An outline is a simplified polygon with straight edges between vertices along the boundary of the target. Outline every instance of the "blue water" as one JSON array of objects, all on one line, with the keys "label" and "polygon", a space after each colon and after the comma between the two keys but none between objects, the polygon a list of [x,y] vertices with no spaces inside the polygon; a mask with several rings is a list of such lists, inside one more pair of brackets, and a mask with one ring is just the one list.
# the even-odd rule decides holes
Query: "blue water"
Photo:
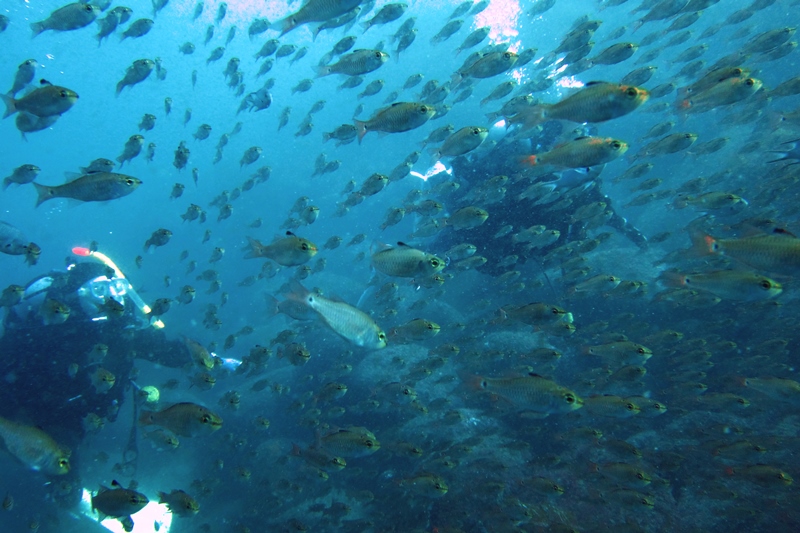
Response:
[{"label": "blue water", "polygon": [[[796,234],[796,168],[765,163],[798,134],[798,96],[769,96],[770,90],[799,73],[796,49],[776,61],[754,53],[738,62],[764,85],[757,95],[705,113],[684,113],[677,107],[675,90],[622,117],[595,125],[591,133],[628,142],[627,155],[604,165],[596,185],[619,217],[647,239],[668,231],[671,236],[640,249],[620,227],[569,220],[588,196],[556,210],[515,199],[531,182],[516,183],[518,150],[506,147],[515,131],[485,118],[510,98],[478,105],[500,81],[550,78],[553,86],[532,96],[555,104],[591,80],[616,82],[638,66],[637,59],[671,39],[665,34],[624,61],[565,77],[558,66],[539,67],[581,16],[602,20],[590,58],[615,42],[637,42],[670,26],[674,18],[636,25],[655,2],[558,1],[542,14],[527,14],[543,1],[494,0],[443,44],[430,43],[460,1],[412,1],[403,18],[364,32],[361,24],[388,2],[367,3],[355,27],[312,34],[313,22],[280,37],[274,29],[250,39],[246,31],[255,16],[277,20],[300,8],[300,3],[229,0],[224,20],[214,23],[220,1],[207,0],[202,15],[193,21],[196,0],[171,0],[155,18],[150,1],[111,2],[131,7],[134,16],[98,47],[95,23],[79,30],[31,35],[30,25],[62,6],[61,0],[3,0],[0,12],[11,20],[0,36],[0,91],[11,87],[18,63],[36,58],[36,78],[76,91],[80,100],[50,128],[21,137],[12,116],[0,122],[0,173],[30,162],[42,168],[36,183],[59,186],[95,158],[117,159],[131,134],[144,135],[143,153],[117,170],[143,182],[130,196],[105,202],[49,201],[38,207],[32,185],[13,185],[0,194],[1,217],[43,249],[37,265],[3,254],[0,285],[20,284],[79,259],[70,250],[95,243],[125,274],[145,302],[174,297],[185,284],[195,286],[198,298],[163,315],[164,329],[93,331],[96,323],[73,316],[54,330],[41,326],[34,307],[24,302],[8,313],[30,320],[0,341],[6,390],[0,416],[45,430],[74,449],[71,475],[52,479],[0,453],[0,495],[13,495],[14,508],[0,513],[0,531],[22,531],[35,521],[42,531],[81,531],[79,495],[117,479],[157,500],[157,491],[186,490],[202,507],[194,517],[175,517],[170,531],[794,531],[799,523],[795,485],[760,474],[759,465],[796,477],[800,472],[796,454],[798,390],[782,397],[743,386],[743,379],[772,376],[796,380],[796,315],[793,272],[762,269],[716,255],[698,259],[688,250],[690,230],[701,230],[720,237],[746,237],[766,230],[757,217]],[[267,243],[284,234],[290,208],[301,195],[320,208],[318,220],[294,230],[320,249],[305,266],[326,265],[301,283],[366,310],[390,337],[388,348],[369,353],[322,325],[269,314],[265,296],[280,296],[299,268],[287,266],[247,287],[239,282],[261,273],[265,259],[244,259],[248,236]],[[760,33],[797,23],[798,1],[721,1],[704,10],[687,43],[664,49],[650,64],[659,68],[643,87],[650,90],[666,82],[684,88]],[[463,86],[448,95],[449,113],[407,133],[367,134],[363,141],[336,147],[321,135],[354,120],[371,118],[391,91],[400,90],[398,101],[414,101],[427,80],[448,81],[470,52],[504,42],[515,52],[538,48],[534,62],[475,84],[472,97],[452,105]],[[643,396],[664,402],[668,411],[659,417],[614,418],[578,412],[542,417],[504,396],[470,389],[468,375],[508,378],[532,372],[543,375],[587,398],[593,395]],[[208,437],[182,438],[178,450],[156,450],[138,429],[136,469],[119,471],[133,422],[131,381],[161,388],[160,409],[181,401],[202,404],[223,416],[224,427]],[[336,217],[346,183],[392,172],[432,130],[447,124],[490,128],[488,139],[473,154],[442,161],[450,173],[422,180],[436,162],[425,148],[410,175]],[[368,256],[379,244],[403,241],[444,258],[451,245],[471,242],[488,261],[485,269],[461,271],[453,260],[442,272],[442,287],[421,288],[409,279],[375,275]],[[703,291],[685,300],[662,293],[659,275],[670,267],[683,274],[729,268],[769,276],[784,286],[775,300]],[[368,427],[381,443],[381,450],[326,475],[290,454],[293,442],[306,450],[334,428]],[[439,219],[470,203],[490,211],[485,226],[412,239],[428,219],[408,212],[400,224],[379,230],[388,208],[407,206],[413,189],[444,204]],[[355,89],[337,89],[346,76],[315,77],[317,63],[345,34],[358,36],[354,49],[381,47],[391,58]],[[654,351],[645,376],[630,383],[607,379],[621,365],[581,354],[586,347],[621,340],[643,343]],[[697,144],[728,136],[726,147],[705,156],[686,151],[654,157],[637,156],[652,125],[674,120],[672,131],[697,133]],[[577,331],[569,336],[518,322],[495,323],[499,307],[545,301],[571,311]],[[295,366],[274,354],[261,372],[235,372],[238,362],[288,328],[312,353],[307,366]],[[634,296],[601,290],[575,296],[562,264],[575,255],[587,258],[584,278],[603,273],[648,286]],[[711,179],[692,195],[715,191],[737,194],[748,202],[740,209],[675,208],[676,188],[700,175]],[[229,361],[212,371],[218,382],[209,392],[190,387],[187,378],[198,372],[179,340],[185,334]],[[83,354],[102,339],[119,371],[114,390],[106,397],[92,390]],[[494,234],[505,224],[514,233],[538,223],[561,229],[559,243],[531,253]],[[84,434],[80,419],[52,422],[60,408],[78,396],[88,412],[104,414],[115,400],[122,409],[96,434]],[[295,65],[283,57],[261,78],[254,54],[271,38],[309,50]],[[442,326],[436,338],[403,344],[392,342],[391,329],[420,316]],[[115,94],[115,87],[134,60],[159,57],[166,72]],[[271,166],[270,178],[230,201],[233,215],[218,222],[219,209],[209,204],[223,191],[235,191],[262,166]],[[697,43],[706,43],[705,68],[691,78],[678,78],[675,57]],[[496,173],[512,176],[499,200],[462,199]],[[391,37],[408,17],[416,17],[417,41],[397,59]],[[259,88],[274,77],[269,109],[237,113],[242,99]],[[565,123],[562,134],[522,142],[524,154],[539,153],[569,139],[578,124]],[[645,205],[625,206],[641,193],[631,188],[651,177],[664,180],[654,191],[674,190]],[[544,263],[544,255],[563,244],[597,238],[596,247]],[[457,56],[453,53],[472,29],[491,24],[491,38]],[[142,38],[120,41],[121,30],[142,17],[154,18],[154,28]],[[231,57],[241,58],[243,95],[228,87],[223,71]],[[647,471],[653,482],[638,485],[613,477],[618,464]],[[348,385],[346,396],[317,406],[315,396],[332,380]],[[419,488],[419,478],[436,474],[450,487],[441,498]],[[643,160],[654,165],[645,177],[615,183],[613,179]],[[144,252],[143,243],[160,227],[173,233],[167,245]],[[535,348],[553,347],[564,354],[556,364],[524,356]],[[309,108],[325,99],[308,136],[295,135]],[[399,285],[396,299],[379,304],[371,293],[389,281]],[[319,153],[342,164],[334,173],[312,176]],[[397,381],[416,390],[417,402],[403,403],[392,392]],[[705,396],[727,394],[748,399],[744,410],[729,396],[697,401],[696,382],[707,386]],[[205,224],[179,218],[192,203],[208,212]],[[563,496],[547,496],[536,488],[544,476],[563,487]],[[185,169],[173,166],[174,152],[183,140],[191,153]],[[237,31],[221,60],[206,64],[212,49],[224,45],[231,27]],[[216,268],[222,286],[214,293],[197,275]],[[496,277],[516,268],[525,287],[498,284]],[[264,149],[257,163],[241,167],[240,158],[252,145]],[[218,163],[213,163],[218,139],[239,125]],[[379,94],[361,99],[357,94],[376,78],[386,82]],[[743,23],[723,24],[730,13],[757,5]],[[437,195],[435,187],[448,179],[461,185],[456,195]],[[684,333],[677,344],[652,340],[666,329]],[[157,116],[155,129],[141,133],[137,126],[146,112]],[[209,304],[217,305],[218,330],[203,325]],[[133,516],[138,531],[152,531],[156,518]],[[403,92],[404,81],[416,72],[425,75],[422,84]],[[460,353],[440,362],[445,343],[459,345]],[[291,94],[303,78],[314,79],[311,91]],[[192,136],[204,122],[213,130],[202,142]],[[230,390],[242,394],[238,409],[225,403]],[[291,106],[289,125],[278,131],[281,111]],[[407,442],[424,450],[417,458],[402,453]],[[339,249],[321,249],[334,234],[343,239]],[[567,174],[562,189],[590,178]],[[223,260],[208,263],[215,247],[225,248]],[[188,40],[197,50],[187,57],[177,50]],[[169,198],[176,182],[186,186],[180,199]],[[144,160],[148,143],[156,144],[154,161]],[[587,437],[576,429],[595,428],[603,437]],[[267,430],[256,427],[258,415],[272,422]],[[210,24],[216,25],[213,40],[203,45]],[[67,375],[71,362],[79,365],[77,379]],[[719,31],[701,40],[704,31],[721,23]],[[227,336],[237,335],[235,346],[223,349]],[[608,37],[622,26],[628,29],[613,41]],[[725,457],[729,444],[743,448]],[[363,243],[344,246],[362,233]],[[270,386],[251,390],[263,378]]]}]

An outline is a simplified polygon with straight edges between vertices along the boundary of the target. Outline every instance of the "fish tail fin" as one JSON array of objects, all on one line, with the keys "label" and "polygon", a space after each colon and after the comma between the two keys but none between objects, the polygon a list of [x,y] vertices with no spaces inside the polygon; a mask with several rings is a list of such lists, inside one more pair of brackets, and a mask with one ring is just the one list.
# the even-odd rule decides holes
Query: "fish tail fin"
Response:
[{"label": "fish tail fin", "polygon": [[37,194],[37,201],[35,207],[37,207],[46,201],[56,196],[51,188],[34,182],[33,184],[36,190]]},{"label": "fish tail fin", "polygon": [[248,237],[248,248],[245,249],[249,252],[245,255],[245,259],[257,258],[262,257],[261,251],[264,247],[258,240]]},{"label": "fish tail fin", "polygon": [[44,31],[46,30],[45,26],[43,22],[35,22],[30,24],[30,26],[33,32],[33,38],[34,38]]},{"label": "fish tail fin", "polygon": [[297,444],[293,443],[291,443],[292,445],[292,449],[290,453],[293,457],[294,456],[298,457],[302,455],[302,453],[301,449]]},{"label": "fish tail fin", "polygon": [[16,104],[16,100],[14,98],[11,94],[0,94],[0,99],[1,97],[6,106],[6,110],[2,118],[6,118],[13,114],[17,111],[15,104]]},{"label": "fish tail fin", "polygon": [[529,156],[521,156],[518,160],[518,161],[521,165],[534,166],[540,164],[537,159],[537,155],[531,155]]},{"label": "fish tail fin", "polygon": [[323,138],[323,142],[325,142],[329,141],[332,137],[332,136],[330,133],[324,132],[322,136]]},{"label": "fish tail fin", "polygon": [[123,81],[119,81],[116,87],[116,95],[119,96],[124,88]]},{"label": "fish tail fin", "polygon": [[168,495],[165,493],[161,491],[157,491],[157,494],[159,498],[159,502],[160,504],[164,504]]},{"label": "fish tail fin", "polygon": [[9,187],[12,182],[13,181],[9,178],[5,178],[3,182],[3,190],[5,190]]},{"label": "fish tail fin", "polygon": [[279,305],[279,301],[273,295],[267,294],[265,296],[267,311],[267,319],[272,318],[276,316],[280,313]]},{"label": "fish tail fin", "polygon": [[358,141],[360,145],[363,138],[367,132],[366,122],[354,119],[354,124],[358,131]]}]

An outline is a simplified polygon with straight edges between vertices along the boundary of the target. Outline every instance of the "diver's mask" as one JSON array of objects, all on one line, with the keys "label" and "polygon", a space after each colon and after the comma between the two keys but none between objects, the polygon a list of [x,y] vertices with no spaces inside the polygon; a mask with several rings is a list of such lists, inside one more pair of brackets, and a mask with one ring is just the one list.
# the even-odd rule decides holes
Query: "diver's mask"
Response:
[{"label": "diver's mask", "polygon": [[113,299],[123,306],[125,306],[125,297],[131,290],[131,286],[127,279],[121,278],[103,276],[99,276],[86,282],[76,291],[83,311],[92,318],[96,318],[107,317],[104,311],[104,306],[108,299]]}]

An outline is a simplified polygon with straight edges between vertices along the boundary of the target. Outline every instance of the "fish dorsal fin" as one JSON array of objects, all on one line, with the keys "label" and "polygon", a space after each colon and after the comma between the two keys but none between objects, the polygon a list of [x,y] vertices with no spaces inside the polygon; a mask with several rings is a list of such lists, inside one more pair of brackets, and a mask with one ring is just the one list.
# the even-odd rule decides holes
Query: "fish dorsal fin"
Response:
[{"label": "fish dorsal fin", "polygon": [[540,378],[544,378],[544,377],[537,373],[533,372],[528,372],[528,376],[533,377]]},{"label": "fish dorsal fin", "polygon": [[53,84],[47,80],[43,78],[39,82],[41,86],[52,86]]},{"label": "fish dorsal fin", "polygon": [[397,244],[398,248],[399,247],[411,248],[411,246],[401,241],[398,241]]},{"label": "fish dorsal fin", "polygon": [[590,138],[590,136],[584,135],[577,137],[572,140],[576,141]]},{"label": "fish dorsal fin", "polygon": [[119,489],[124,488],[117,480],[112,480],[112,482],[111,484],[113,488]]},{"label": "fish dorsal fin", "polygon": [[297,235],[294,233],[288,230],[287,230],[285,234],[287,236],[293,237],[297,238]]},{"label": "fish dorsal fin", "polygon": [[[65,179],[65,183],[70,183],[77,180],[85,175],[90,175],[88,174],[84,174],[73,172],[66,172],[64,173]],[[97,172],[93,172],[92,174],[96,173]]]},{"label": "fish dorsal fin", "polygon": [[590,81],[585,84],[585,88],[586,87],[595,85],[606,84],[610,82],[600,81]]}]

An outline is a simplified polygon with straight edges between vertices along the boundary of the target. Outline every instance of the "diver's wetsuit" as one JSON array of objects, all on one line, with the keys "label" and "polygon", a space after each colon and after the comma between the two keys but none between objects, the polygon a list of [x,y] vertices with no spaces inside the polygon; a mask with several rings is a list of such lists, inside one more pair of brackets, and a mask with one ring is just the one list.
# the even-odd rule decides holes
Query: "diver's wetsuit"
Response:
[{"label": "diver's wetsuit", "polygon": [[[124,400],[131,400],[132,392],[129,377],[134,369],[134,359],[142,358],[173,366],[180,366],[190,360],[185,348],[179,341],[168,341],[163,331],[144,326],[133,315],[132,302],[126,302],[126,312],[122,317],[94,322],[82,307],[76,290],[89,280],[109,273],[107,267],[97,262],[77,263],[70,271],[47,274],[53,280],[43,292],[49,297],[70,306],[70,316],[64,323],[45,325],[37,311],[39,303],[24,300],[9,312],[4,321],[5,331],[0,341],[0,415],[16,422],[40,427],[59,443],[73,450],[71,473],[59,477],[59,481],[75,479],[79,470],[76,451],[85,434],[82,421],[91,412],[111,423],[115,421]],[[114,386],[105,393],[99,393],[92,387],[91,376],[100,366],[113,373],[116,379]],[[98,342],[110,347],[102,364],[88,364],[87,355]],[[80,497],[79,493],[59,494],[68,504]],[[71,378],[70,369],[71,364],[78,364],[78,371]]]},{"label": "diver's wetsuit", "polygon": [[[445,201],[446,206],[450,212],[470,204],[461,192],[477,186],[494,176],[505,175],[511,177],[505,186],[507,190],[502,201],[483,206],[479,200],[472,203],[489,211],[489,217],[484,224],[475,228],[456,231],[447,228],[438,235],[435,248],[442,253],[454,245],[468,242],[478,247],[476,254],[485,256],[489,260],[479,271],[496,276],[512,269],[499,264],[503,257],[515,254],[519,256],[518,263],[544,256],[551,248],[563,245],[568,240],[585,239],[585,230],[580,223],[572,224],[570,218],[575,208],[602,200],[613,213],[605,224],[616,229],[641,248],[647,248],[647,238],[625,219],[614,211],[611,199],[602,193],[599,175],[602,169],[592,169],[583,177],[575,171],[569,171],[572,181],[577,181],[576,187],[585,187],[584,191],[575,196],[568,209],[559,211],[548,210],[553,204],[535,206],[534,201],[517,198],[532,182],[528,180],[514,181],[512,177],[520,171],[516,162],[521,156],[532,154],[531,146],[535,146],[535,152],[546,151],[560,132],[556,122],[548,122],[540,135],[528,140],[499,145],[487,156],[479,160],[469,157],[456,158],[452,163],[454,178],[461,183],[461,187],[452,200]],[[536,251],[534,256],[525,252],[525,243],[515,244],[511,239],[512,234],[534,225],[540,225],[561,231],[561,236],[555,244]],[[513,225],[511,234],[498,238],[493,237],[505,225]],[[441,178],[437,176],[432,179],[434,188]]]}]

